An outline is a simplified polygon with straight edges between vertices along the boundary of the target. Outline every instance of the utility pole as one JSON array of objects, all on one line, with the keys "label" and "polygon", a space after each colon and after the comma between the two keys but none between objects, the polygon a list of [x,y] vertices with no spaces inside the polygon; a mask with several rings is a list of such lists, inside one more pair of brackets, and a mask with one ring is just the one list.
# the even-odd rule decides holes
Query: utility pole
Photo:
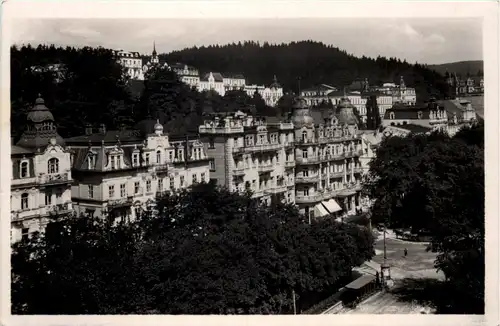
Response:
[{"label": "utility pole", "polygon": [[296,305],[295,292],[293,288],[292,290],[292,295],[293,303],[294,315],[296,315]]}]

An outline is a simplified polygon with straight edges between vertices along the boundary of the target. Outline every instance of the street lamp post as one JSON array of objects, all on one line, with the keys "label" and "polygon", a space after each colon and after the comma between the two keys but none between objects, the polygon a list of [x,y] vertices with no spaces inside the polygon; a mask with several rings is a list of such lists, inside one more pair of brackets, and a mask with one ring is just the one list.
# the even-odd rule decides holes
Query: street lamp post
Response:
[{"label": "street lamp post", "polygon": [[383,283],[386,288],[389,284],[391,279],[390,271],[390,267],[387,262],[386,234],[387,230],[386,223],[384,223],[383,238],[384,253],[383,262],[381,266],[381,272]]}]

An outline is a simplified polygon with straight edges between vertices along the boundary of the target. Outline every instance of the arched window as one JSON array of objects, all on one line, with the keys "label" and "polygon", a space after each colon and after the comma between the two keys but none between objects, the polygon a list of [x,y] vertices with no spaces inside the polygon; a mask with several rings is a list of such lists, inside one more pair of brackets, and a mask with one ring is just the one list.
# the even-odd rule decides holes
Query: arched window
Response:
[{"label": "arched window", "polygon": [[29,197],[28,193],[23,193],[21,196],[21,209],[28,209],[29,207],[29,203],[28,199]]},{"label": "arched window", "polygon": [[306,142],[307,138],[307,133],[308,132],[304,131],[302,133],[302,138],[303,142]]},{"label": "arched window", "polygon": [[161,162],[161,152],[159,149],[156,153],[156,158],[157,164],[160,164]]},{"label": "arched window", "polygon": [[48,173],[51,174],[58,173],[59,171],[59,160],[56,158],[51,158],[48,162]]},{"label": "arched window", "polygon": [[21,178],[25,178],[29,177],[29,175],[28,162],[25,161],[20,164],[20,176]]},{"label": "arched window", "polygon": [[390,118],[391,120],[395,119],[395,116],[394,112],[390,112]]}]

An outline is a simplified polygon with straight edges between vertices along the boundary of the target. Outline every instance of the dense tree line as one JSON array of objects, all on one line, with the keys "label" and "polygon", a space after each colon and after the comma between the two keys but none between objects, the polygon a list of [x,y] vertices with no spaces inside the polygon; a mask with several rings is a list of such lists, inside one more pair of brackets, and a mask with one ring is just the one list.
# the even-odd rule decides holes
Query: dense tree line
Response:
[{"label": "dense tree line", "polygon": [[[122,124],[132,123],[128,120],[131,114],[133,103],[126,87],[126,80],[123,68],[117,63],[112,51],[107,49],[86,47],[80,48],[47,46],[41,45],[35,48],[28,45],[19,48],[14,46],[11,49],[11,116],[12,136],[16,138],[20,136],[26,117],[26,112],[33,106],[38,94],[42,95],[46,104],[52,111],[57,120],[62,137],[84,134],[85,123],[97,124],[104,123],[111,127],[117,127]],[[49,68],[55,65],[61,65],[55,70]]]},{"label": "dense tree line", "polygon": [[382,222],[393,228],[409,228],[416,233],[426,232],[432,236],[432,249],[438,252],[436,267],[444,272],[449,284],[448,312],[461,313],[484,313],[484,225],[485,221],[484,166],[484,126],[478,125],[473,127],[464,129],[451,138],[444,134],[436,133],[429,135],[410,135],[404,138],[396,137],[385,138],[377,152],[377,156],[370,164],[370,177],[366,189],[369,196],[375,200],[372,213],[373,223]]},{"label": "dense tree line", "polygon": [[369,230],[358,226],[338,223],[330,219],[311,224],[307,223],[294,206],[278,204],[264,206],[249,194],[236,194],[210,184],[199,184],[189,191],[185,190],[158,199],[156,215],[146,211],[136,222],[115,225],[103,218],[80,217],[53,220],[44,235],[38,234],[14,245],[12,259],[12,312],[16,314],[138,314],[146,313],[173,314],[282,314],[292,313],[292,291],[296,291],[299,302],[304,299],[301,294],[319,292],[332,286],[338,289],[351,273],[351,269],[373,256],[373,236]]},{"label": "dense tree line", "polygon": [[413,64],[393,58],[378,57],[374,59],[365,56],[358,58],[336,47],[313,41],[306,41],[277,44],[262,43],[250,41],[243,43],[195,47],[158,55],[168,62],[182,62],[198,68],[202,74],[211,71],[241,73],[246,77],[247,83],[256,84],[270,84],[275,74],[286,91],[298,92],[299,79],[301,89],[324,83],[339,87],[350,85],[355,80],[368,78],[370,84],[375,85],[390,82],[398,83],[403,75],[406,85],[416,88],[418,99],[424,101],[431,95],[441,98],[445,97],[449,91],[443,76],[421,64]]}]

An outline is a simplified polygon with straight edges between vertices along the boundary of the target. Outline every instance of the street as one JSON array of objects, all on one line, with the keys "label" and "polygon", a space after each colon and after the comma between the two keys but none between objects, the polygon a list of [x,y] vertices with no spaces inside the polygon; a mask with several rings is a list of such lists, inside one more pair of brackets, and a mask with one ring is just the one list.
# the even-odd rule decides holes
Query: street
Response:
[{"label": "street", "polygon": [[[427,243],[417,243],[395,239],[394,232],[388,231],[386,242],[387,254],[387,261],[391,268],[391,277],[394,281],[394,285],[389,292],[384,292],[378,293],[362,302],[354,309],[345,309],[342,313],[351,314],[404,314],[433,313],[434,309],[425,304],[419,303],[411,298],[416,292],[420,297],[421,288],[430,285],[435,285],[437,280],[444,280],[444,275],[440,272],[438,274],[433,264],[437,253],[426,252]],[[383,237],[381,233],[377,239],[375,245],[376,256],[371,260],[379,264],[383,263]],[[362,266],[356,269],[362,273],[367,273],[372,274],[376,272],[368,266]],[[405,247],[408,252],[407,258],[403,255]],[[409,289],[409,287],[418,287],[418,292],[413,289]]]}]

